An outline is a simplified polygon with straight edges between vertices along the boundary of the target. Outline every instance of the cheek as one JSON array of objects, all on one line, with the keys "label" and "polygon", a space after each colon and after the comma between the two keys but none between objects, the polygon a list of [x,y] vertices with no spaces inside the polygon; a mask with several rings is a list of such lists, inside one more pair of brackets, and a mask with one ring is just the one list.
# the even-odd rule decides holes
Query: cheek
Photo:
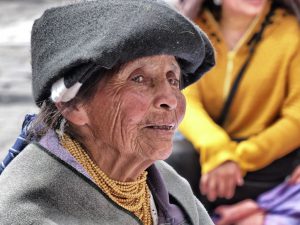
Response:
[{"label": "cheek", "polygon": [[109,126],[112,124],[113,120],[114,117],[117,112],[117,110],[112,107],[112,104],[108,104],[108,101],[104,102],[99,101],[95,101],[91,104],[92,106],[90,110],[89,109],[90,126],[99,132],[103,132],[101,131],[104,130],[108,131]]},{"label": "cheek", "polygon": [[97,92],[96,96],[90,101],[88,108],[88,112],[90,119],[90,127],[94,129],[95,131],[100,132],[102,136],[104,132],[107,133],[112,129],[112,126],[116,124],[116,117],[117,119],[120,112],[119,102],[117,100],[117,94],[113,94],[109,92],[106,90],[102,90]]},{"label": "cheek", "polygon": [[185,114],[186,108],[186,100],[183,94],[181,93],[179,93],[177,97],[178,100],[177,101],[176,115],[177,115],[178,122],[179,124],[182,120]]},{"label": "cheek", "polygon": [[121,102],[123,102],[122,106],[123,110],[122,110],[124,117],[127,117],[130,124],[131,123],[136,124],[140,122],[145,116],[145,115],[149,109],[149,100],[147,96],[140,93],[134,93],[124,96],[123,101]]},{"label": "cheek", "polygon": [[253,17],[257,15],[262,11],[264,7],[267,2],[268,1],[262,0],[257,4],[253,4],[251,3],[253,2],[244,0],[243,4],[244,5],[240,6],[239,10],[243,12],[245,14],[249,16],[251,16]]}]

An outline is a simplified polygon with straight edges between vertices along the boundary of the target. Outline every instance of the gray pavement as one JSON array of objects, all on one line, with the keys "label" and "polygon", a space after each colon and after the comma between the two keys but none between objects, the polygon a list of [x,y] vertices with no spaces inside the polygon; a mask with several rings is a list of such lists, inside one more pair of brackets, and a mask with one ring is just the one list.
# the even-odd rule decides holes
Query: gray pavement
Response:
[{"label": "gray pavement", "polygon": [[30,35],[31,29],[34,19],[38,18],[46,8],[65,4],[65,1],[61,0],[0,0],[0,125],[0,161],[3,159],[9,147],[12,145],[20,130],[24,116],[27,113],[37,112],[38,110],[32,100],[31,87],[30,45]]}]

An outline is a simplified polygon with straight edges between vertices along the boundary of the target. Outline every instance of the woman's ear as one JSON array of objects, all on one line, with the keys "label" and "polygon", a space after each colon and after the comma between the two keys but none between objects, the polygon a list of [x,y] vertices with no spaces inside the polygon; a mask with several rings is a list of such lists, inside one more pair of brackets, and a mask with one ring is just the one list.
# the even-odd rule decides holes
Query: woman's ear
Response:
[{"label": "woman's ear", "polygon": [[66,119],[70,122],[76,125],[81,126],[88,124],[89,120],[86,110],[83,105],[79,104],[77,104],[73,106],[65,106],[64,103],[60,102],[54,104],[56,105],[56,106],[63,116]]}]

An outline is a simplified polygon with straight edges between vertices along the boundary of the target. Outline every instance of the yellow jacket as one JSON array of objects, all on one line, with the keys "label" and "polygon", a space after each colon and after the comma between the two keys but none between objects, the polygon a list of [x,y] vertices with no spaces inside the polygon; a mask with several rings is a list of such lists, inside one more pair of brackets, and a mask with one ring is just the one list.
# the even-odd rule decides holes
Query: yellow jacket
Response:
[{"label": "yellow jacket", "polygon": [[[206,173],[228,160],[237,161],[244,173],[257,170],[266,166],[275,160],[285,155],[300,146],[300,35],[299,26],[296,18],[282,9],[276,9],[275,13],[272,18],[272,23],[266,27],[262,39],[258,44],[251,62],[243,77],[223,127],[218,126],[214,121],[218,118],[234,79],[249,53],[247,43],[254,33],[260,29],[262,22],[270,7],[268,6],[252,25],[234,50],[230,51],[224,41],[216,21],[208,11],[204,11],[196,23],[207,33],[215,48],[217,57],[217,62],[215,67],[196,83],[184,90],[187,101],[187,109],[185,117],[179,129],[187,139],[191,141],[196,149],[200,151],[201,159],[202,173]],[[238,138],[246,138],[248,139],[239,143],[231,140]]]}]

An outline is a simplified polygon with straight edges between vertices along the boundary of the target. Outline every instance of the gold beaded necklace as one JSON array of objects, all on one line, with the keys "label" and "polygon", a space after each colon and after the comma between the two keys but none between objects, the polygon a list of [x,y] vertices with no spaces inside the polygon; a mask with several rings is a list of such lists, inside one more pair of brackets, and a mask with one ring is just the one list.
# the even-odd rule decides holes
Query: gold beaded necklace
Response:
[{"label": "gold beaded necklace", "polygon": [[124,182],[116,181],[111,179],[93,162],[89,156],[77,141],[72,138],[64,133],[63,137],[60,137],[60,141],[63,147],[68,150],[77,161],[84,167],[98,187],[112,200],[120,206],[135,214],[143,223],[145,225],[152,225],[152,220],[150,208],[150,192],[148,186],[146,182],[147,176],[147,171],[145,171],[138,177],[136,181],[130,182]]}]

